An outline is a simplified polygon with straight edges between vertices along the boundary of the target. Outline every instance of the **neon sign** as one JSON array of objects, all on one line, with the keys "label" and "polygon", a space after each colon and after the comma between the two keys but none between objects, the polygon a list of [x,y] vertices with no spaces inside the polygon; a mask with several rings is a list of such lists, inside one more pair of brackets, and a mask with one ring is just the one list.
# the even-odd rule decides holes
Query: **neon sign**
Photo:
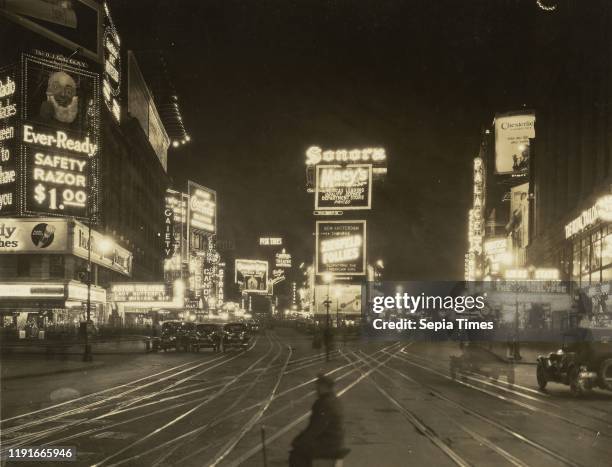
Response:
[{"label": "neon sign", "polygon": [[347,210],[364,209],[371,209],[372,173],[372,166],[368,164],[355,164],[344,166],[320,165],[316,167],[315,202],[315,210],[332,210],[340,208]]},{"label": "neon sign", "polygon": [[584,229],[593,225],[598,221],[608,222],[612,221],[612,195],[605,195],[597,200],[596,204],[590,208],[584,211],[577,217],[565,226],[565,234],[566,238],[570,238]]},{"label": "neon sign", "polygon": [[368,162],[379,163],[386,160],[386,153],[384,148],[374,148],[354,149],[348,150],[344,149],[334,150],[323,150],[317,146],[311,146],[306,152],[306,165],[316,165],[321,163],[328,164],[342,162]]},{"label": "neon sign", "polygon": [[58,149],[63,149],[85,154],[92,158],[96,153],[99,146],[91,142],[88,135],[84,140],[76,140],[68,137],[66,133],[58,130],[55,135],[51,135],[43,133],[36,133],[31,125],[23,125],[23,141],[26,143],[30,143],[45,146],[54,146]]},{"label": "neon sign", "polygon": [[189,198],[189,222],[190,228],[211,233],[216,233],[216,191],[206,188],[191,181],[188,184]]},{"label": "neon sign", "polygon": [[366,221],[355,220],[357,221],[316,221],[316,274],[320,275],[328,273],[335,275],[366,275]]}]

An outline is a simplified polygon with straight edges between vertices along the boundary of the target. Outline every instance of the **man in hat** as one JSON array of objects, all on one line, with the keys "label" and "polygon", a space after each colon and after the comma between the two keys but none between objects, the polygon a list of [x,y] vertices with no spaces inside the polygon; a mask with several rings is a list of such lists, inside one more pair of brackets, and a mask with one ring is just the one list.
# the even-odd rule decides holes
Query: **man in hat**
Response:
[{"label": "man in hat", "polygon": [[335,380],[323,374],[319,374],[316,383],[316,388],[318,397],[313,406],[308,426],[293,441],[289,461],[290,467],[311,467],[313,459],[336,459],[343,458],[348,451],[344,448],[344,437],[342,408],[333,388]]}]

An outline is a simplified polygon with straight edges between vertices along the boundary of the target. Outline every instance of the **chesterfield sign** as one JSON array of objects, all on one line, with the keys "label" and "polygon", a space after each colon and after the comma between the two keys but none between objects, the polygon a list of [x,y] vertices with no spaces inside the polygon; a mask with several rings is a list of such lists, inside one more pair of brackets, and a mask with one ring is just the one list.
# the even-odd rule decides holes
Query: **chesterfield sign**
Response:
[{"label": "chesterfield sign", "polygon": [[565,234],[567,240],[586,228],[591,226],[600,221],[608,222],[612,221],[612,195],[605,195],[597,200],[594,206],[584,211],[576,218],[570,222],[565,227]]}]

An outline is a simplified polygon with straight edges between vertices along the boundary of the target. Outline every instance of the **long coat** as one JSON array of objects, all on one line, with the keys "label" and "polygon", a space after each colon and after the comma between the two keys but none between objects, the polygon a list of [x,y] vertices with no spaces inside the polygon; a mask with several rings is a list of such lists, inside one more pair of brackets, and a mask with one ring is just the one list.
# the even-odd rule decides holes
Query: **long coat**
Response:
[{"label": "long coat", "polygon": [[311,458],[335,458],[344,448],[343,414],[341,405],[335,394],[329,393],[321,396],[314,403],[309,423],[306,429],[296,437],[292,444],[294,449],[298,450],[306,454]]}]

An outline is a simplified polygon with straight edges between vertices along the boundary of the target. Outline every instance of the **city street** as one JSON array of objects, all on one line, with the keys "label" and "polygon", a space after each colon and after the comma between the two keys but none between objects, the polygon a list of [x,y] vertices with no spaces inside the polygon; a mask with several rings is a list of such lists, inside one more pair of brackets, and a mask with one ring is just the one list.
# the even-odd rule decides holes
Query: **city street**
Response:
[{"label": "city street", "polygon": [[[605,466],[612,455],[612,395],[597,390],[580,400],[573,399],[566,386],[551,385],[547,393],[537,390],[534,365],[517,365],[515,385],[509,385],[502,376],[498,381],[468,373],[453,381],[448,372],[448,355],[457,354],[456,344],[398,342],[362,343],[358,341],[338,344],[327,363],[324,354],[312,350],[310,337],[282,327],[259,334],[245,352],[208,353],[165,353],[123,356],[126,362],[115,361],[83,374],[86,378],[70,376],[20,378],[3,382],[2,450],[29,445],[54,446],[77,446],[78,465],[263,465],[262,432],[265,436],[265,455],[269,465],[286,465],[291,440],[304,427],[314,398],[313,383],[318,372],[326,372],[336,380],[336,391],[345,409],[346,446],[351,449],[346,462],[356,466],[377,465],[377,460],[384,456],[386,465],[560,465]],[[63,400],[56,395],[61,388],[67,394]],[[125,372],[125,362],[134,368]]]},{"label": "city street", "polygon": [[612,0],[293,0],[0,0],[0,466],[76,465],[90,467],[393,467],[416,466],[612,467]]}]

